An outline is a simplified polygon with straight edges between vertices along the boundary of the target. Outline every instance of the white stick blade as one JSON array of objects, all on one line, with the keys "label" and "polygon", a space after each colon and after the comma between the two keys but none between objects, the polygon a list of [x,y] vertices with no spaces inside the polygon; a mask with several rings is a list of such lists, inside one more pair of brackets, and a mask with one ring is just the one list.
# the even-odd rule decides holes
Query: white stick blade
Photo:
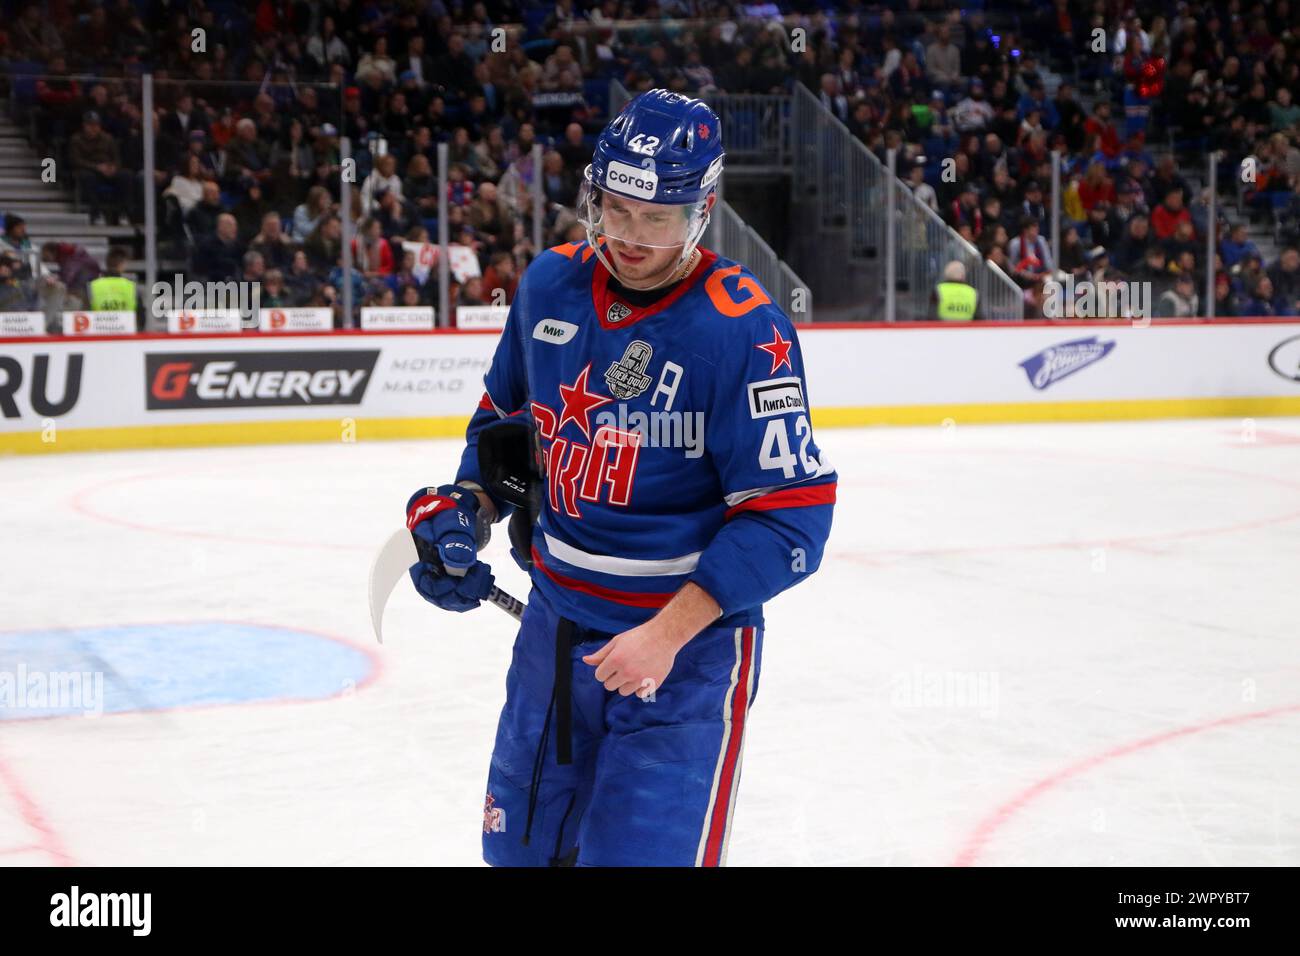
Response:
[{"label": "white stick blade", "polygon": [[382,644],[382,623],[384,611],[389,598],[398,581],[406,577],[409,568],[419,560],[415,544],[410,532],[402,527],[391,536],[376,555],[372,564],[369,581],[369,606],[373,629],[377,640]]}]

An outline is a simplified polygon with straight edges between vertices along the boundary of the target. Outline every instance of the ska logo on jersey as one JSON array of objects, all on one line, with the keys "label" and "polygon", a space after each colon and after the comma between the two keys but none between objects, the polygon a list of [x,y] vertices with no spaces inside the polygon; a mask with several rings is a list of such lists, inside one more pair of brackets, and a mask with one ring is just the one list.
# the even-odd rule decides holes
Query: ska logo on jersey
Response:
[{"label": "ska logo on jersey", "polygon": [[631,308],[623,303],[618,301],[612,302],[607,311],[607,321],[611,323],[619,323],[631,314]]},{"label": "ska logo on jersey", "polygon": [[606,372],[604,377],[611,394],[621,400],[629,400],[643,394],[651,383],[651,378],[645,373],[653,354],[653,348],[645,342],[637,340],[629,344],[620,360],[611,364]]},{"label": "ska logo on jersey", "polygon": [[[589,390],[590,362],[577,375],[572,385],[561,382],[558,387],[561,406],[555,409],[535,400],[529,404],[541,438],[549,508],[554,513],[580,519],[583,502],[629,508],[645,434],[642,428],[624,420],[625,405],[620,406],[618,426],[598,415],[593,423],[591,413],[615,400]],[[651,380],[645,373],[654,352],[650,345],[639,340],[629,344],[620,360],[611,365],[605,377],[612,393],[622,398],[642,395],[648,388]],[[649,399],[652,408],[662,396],[664,412],[671,412],[685,371],[682,366],[664,359],[657,384]],[[785,407],[778,411],[770,404],[759,406],[763,417],[780,414],[795,407],[787,389]],[[785,384],[786,379],[754,385]],[[802,391],[796,385],[795,391],[801,399]],[[645,418],[643,411],[632,414]]]}]

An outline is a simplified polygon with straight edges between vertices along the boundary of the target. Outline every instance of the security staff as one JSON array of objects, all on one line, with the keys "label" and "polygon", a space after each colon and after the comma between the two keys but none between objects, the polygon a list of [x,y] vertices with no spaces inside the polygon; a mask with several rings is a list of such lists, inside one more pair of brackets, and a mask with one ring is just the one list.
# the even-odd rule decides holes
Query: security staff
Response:
[{"label": "security staff", "polygon": [[127,258],[127,251],[119,247],[114,247],[108,252],[106,273],[89,283],[90,307],[92,311],[126,311],[137,315],[137,294],[135,282],[122,274]]},{"label": "security staff", "polygon": [[976,289],[966,282],[966,271],[963,262],[953,260],[946,265],[943,272],[943,280],[935,286],[935,296],[937,303],[937,319],[945,321],[971,321],[977,317],[978,294]]}]

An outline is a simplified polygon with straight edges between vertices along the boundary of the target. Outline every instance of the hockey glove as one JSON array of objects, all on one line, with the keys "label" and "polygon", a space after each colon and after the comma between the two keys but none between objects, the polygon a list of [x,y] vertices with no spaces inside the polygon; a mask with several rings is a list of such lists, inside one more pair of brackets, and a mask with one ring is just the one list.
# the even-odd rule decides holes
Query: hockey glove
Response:
[{"label": "hockey glove", "polygon": [[478,448],[479,469],[486,492],[497,504],[502,516],[509,516],[509,535],[512,546],[510,554],[525,572],[531,571],[531,539],[541,508],[541,497],[545,472],[539,438],[534,420],[528,412],[522,411],[483,428],[479,435]]},{"label": "hockey glove", "polygon": [[420,561],[410,568],[411,581],[422,597],[443,609],[462,612],[477,608],[493,587],[494,579],[487,564],[477,560],[478,549],[487,539],[487,525],[479,521],[478,512],[480,504],[474,491],[457,485],[444,485],[437,488],[422,489],[412,496],[407,506],[407,526],[413,536]]}]

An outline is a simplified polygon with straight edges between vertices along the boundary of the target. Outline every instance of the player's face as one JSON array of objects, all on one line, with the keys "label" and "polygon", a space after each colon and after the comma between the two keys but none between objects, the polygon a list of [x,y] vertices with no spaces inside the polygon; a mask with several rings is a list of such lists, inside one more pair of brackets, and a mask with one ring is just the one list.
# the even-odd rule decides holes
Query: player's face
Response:
[{"label": "player's face", "polygon": [[683,208],[638,201],[606,192],[602,200],[603,210],[602,225],[606,240],[605,247],[622,279],[629,284],[651,286],[663,279],[677,266],[685,240],[687,221]]}]

